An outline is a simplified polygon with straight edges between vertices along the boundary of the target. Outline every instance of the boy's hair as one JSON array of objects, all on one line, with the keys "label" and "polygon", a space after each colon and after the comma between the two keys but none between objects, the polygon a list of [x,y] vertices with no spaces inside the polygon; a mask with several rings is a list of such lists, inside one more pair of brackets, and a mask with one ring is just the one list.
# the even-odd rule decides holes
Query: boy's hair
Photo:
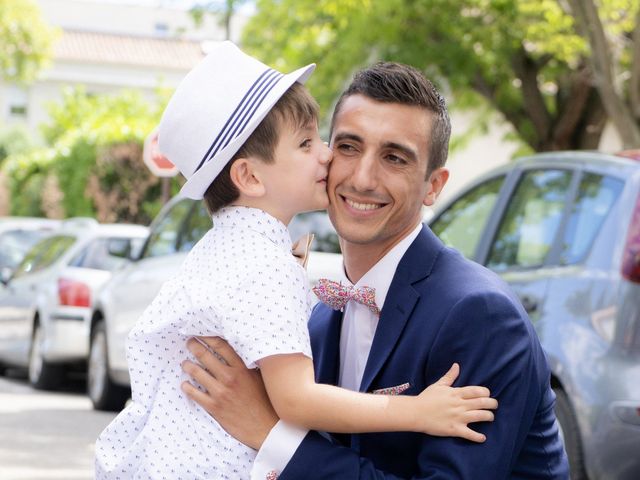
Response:
[{"label": "boy's hair", "polygon": [[451,125],[444,98],[430,81],[419,71],[412,66],[391,62],[381,62],[356,73],[351,83],[339,98],[334,111],[331,123],[331,132],[333,132],[334,124],[337,115],[345,98],[358,94],[363,95],[377,101],[387,103],[396,103],[424,108],[432,113],[431,137],[429,139],[427,178],[434,169],[443,167],[447,159]]},{"label": "boy's hair", "polygon": [[312,122],[317,122],[319,109],[318,104],[308,91],[302,84],[295,82],[282,96],[210,185],[204,195],[205,204],[209,212],[213,213],[236,200],[240,193],[230,176],[231,167],[235,160],[252,156],[256,157],[268,164],[275,162],[274,154],[284,126],[288,125],[294,128],[301,128]]}]

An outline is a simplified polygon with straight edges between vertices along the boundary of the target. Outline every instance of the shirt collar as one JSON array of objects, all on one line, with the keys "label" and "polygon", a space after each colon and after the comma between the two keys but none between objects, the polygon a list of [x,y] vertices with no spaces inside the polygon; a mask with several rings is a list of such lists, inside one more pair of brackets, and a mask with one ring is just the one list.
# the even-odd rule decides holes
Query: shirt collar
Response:
[{"label": "shirt collar", "polygon": [[292,241],[287,228],[284,224],[274,217],[260,209],[242,206],[227,206],[214,213],[212,217],[214,227],[237,228],[246,228],[256,232],[262,235],[285,251],[291,253]]},{"label": "shirt collar", "polygon": [[400,261],[421,230],[423,225],[420,222],[412,231],[397,244],[368,271],[361,278],[355,285],[355,287],[369,286],[375,289],[375,294],[376,304],[381,310],[384,303],[394,275]]}]

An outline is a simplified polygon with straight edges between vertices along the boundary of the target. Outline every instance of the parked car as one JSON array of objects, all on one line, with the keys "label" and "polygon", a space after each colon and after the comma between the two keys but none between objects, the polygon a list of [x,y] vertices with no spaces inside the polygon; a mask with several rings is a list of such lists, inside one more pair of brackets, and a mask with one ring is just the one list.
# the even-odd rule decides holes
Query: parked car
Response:
[{"label": "parked car", "polygon": [[33,246],[18,265],[10,277],[3,278],[0,287],[0,365],[28,367],[29,382],[37,388],[55,388],[63,377],[65,366],[78,362],[86,361],[88,353],[91,304],[96,290],[111,277],[111,272],[123,264],[132,249],[140,248],[148,233],[147,227],[120,224],[102,225],[91,219],[71,219],[62,223],[59,229]]},{"label": "parked car", "polygon": [[56,220],[40,218],[26,217],[0,217],[0,275],[6,277],[10,276],[12,271],[22,259],[28,250],[39,240],[50,233],[59,226],[60,222]]},{"label": "parked car", "polygon": [[536,329],[552,370],[551,384],[557,396],[556,411],[569,458],[573,479],[601,479],[634,480],[640,478],[640,161],[601,153],[564,152],[537,155],[520,160],[488,173],[435,211],[430,223],[431,228],[445,243],[456,248],[468,257],[498,272],[518,294]]},{"label": "parked car", "polygon": [[[101,410],[120,410],[130,395],[125,345],[126,337],[137,320],[159,291],[163,283],[176,273],[190,249],[212,227],[212,221],[202,202],[175,197],[159,214],[150,227],[150,234],[139,258],[113,276],[99,294],[91,322],[91,341],[88,368],[88,394],[95,408]],[[320,277],[341,279],[342,263],[336,234],[325,214],[318,212],[313,212],[296,217],[289,227],[293,239],[312,230],[316,235],[307,269],[311,283],[317,282]]]}]

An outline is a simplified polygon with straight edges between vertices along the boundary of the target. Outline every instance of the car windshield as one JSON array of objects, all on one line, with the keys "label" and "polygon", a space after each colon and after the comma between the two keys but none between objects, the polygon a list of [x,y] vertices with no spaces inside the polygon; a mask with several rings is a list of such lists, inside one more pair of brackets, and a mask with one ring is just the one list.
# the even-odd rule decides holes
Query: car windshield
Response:
[{"label": "car windshield", "polygon": [[0,268],[8,267],[14,269],[23,258],[27,251],[38,241],[48,234],[48,231],[34,230],[11,230],[0,235]]}]

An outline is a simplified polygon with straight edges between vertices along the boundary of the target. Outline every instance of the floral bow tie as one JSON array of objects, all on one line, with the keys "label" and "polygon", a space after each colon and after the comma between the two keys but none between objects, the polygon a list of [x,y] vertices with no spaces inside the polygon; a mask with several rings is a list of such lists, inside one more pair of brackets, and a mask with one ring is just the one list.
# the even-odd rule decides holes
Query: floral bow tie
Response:
[{"label": "floral bow tie", "polygon": [[375,302],[375,289],[370,287],[365,286],[357,288],[352,287],[327,279],[320,279],[318,283],[312,290],[320,300],[335,310],[342,310],[349,300],[353,300],[367,307],[374,315],[379,315],[380,311]]}]

